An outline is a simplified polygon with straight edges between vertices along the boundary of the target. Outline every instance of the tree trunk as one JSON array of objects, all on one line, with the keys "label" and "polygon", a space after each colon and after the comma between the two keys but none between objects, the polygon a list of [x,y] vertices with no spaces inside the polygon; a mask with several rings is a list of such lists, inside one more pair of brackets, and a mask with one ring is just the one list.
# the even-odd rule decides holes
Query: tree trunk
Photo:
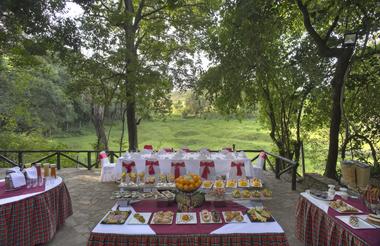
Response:
[{"label": "tree trunk", "polygon": [[108,150],[108,142],[104,126],[104,106],[92,105],[91,115],[91,119],[94,125],[96,131],[97,139],[97,147],[96,145],[97,150]]},{"label": "tree trunk", "polygon": [[136,114],[135,112],[136,106],[135,102],[133,101],[131,102],[127,102],[127,121],[128,133],[129,147],[129,151],[136,151],[138,147],[137,134]]},{"label": "tree trunk", "polygon": [[342,55],[337,60],[335,72],[334,77],[331,83],[332,87],[332,99],[331,118],[330,122],[329,145],[328,154],[326,166],[324,175],[330,178],[336,179],[337,177],[336,167],[339,149],[339,133],[341,121],[341,105],[342,89],[344,85],[344,80],[346,72],[348,68],[353,51],[353,48],[347,48],[342,51]]}]

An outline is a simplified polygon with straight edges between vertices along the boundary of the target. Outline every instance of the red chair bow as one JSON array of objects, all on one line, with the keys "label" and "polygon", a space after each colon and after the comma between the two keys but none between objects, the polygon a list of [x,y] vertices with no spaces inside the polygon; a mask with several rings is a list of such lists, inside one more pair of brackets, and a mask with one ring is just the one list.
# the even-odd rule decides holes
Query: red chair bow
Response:
[{"label": "red chair bow", "polygon": [[236,167],[237,171],[237,176],[242,176],[242,169],[240,168],[244,167],[244,163],[242,162],[232,162],[231,165],[231,167]]},{"label": "red chair bow", "polygon": [[146,166],[148,166],[148,171],[149,175],[154,175],[155,173],[154,166],[159,166],[159,162],[156,160],[152,161],[148,160],[146,160]]},{"label": "red chair bow", "polygon": [[233,149],[231,147],[227,147],[222,150],[225,150],[231,152],[233,152]]},{"label": "red chair bow", "polygon": [[189,148],[182,148],[183,151],[187,153],[191,152]]},{"label": "red chair bow", "polygon": [[122,166],[125,168],[126,168],[127,173],[131,173],[132,172],[132,168],[136,166],[134,161],[130,161],[132,162],[122,162]]},{"label": "red chair bow", "polygon": [[99,160],[104,159],[108,157],[105,151],[103,151],[99,153],[99,159],[101,159]]},{"label": "red chair bow", "polygon": [[173,148],[163,148],[164,151],[168,153],[173,152]]},{"label": "red chair bow", "polygon": [[264,152],[260,152],[259,156],[263,159],[265,160],[267,157],[266,153]]},{"label": "red chair bow", "polygon": [[204,167],[201,177],[205,179],[208,179],[208,175],[210,174],[210,167],[215,167],[214,162],[212,161],[201,161],[200,164],[201,167]]},{"label": "red chair bow", "polygon": [[173,162],[172,161],[171,166],[174,167],[174,174],[175,178],[178,178],[180,175],[180,169],[181,167],[185,167],[185,163],[183,162]]},{"label": "red chair bow", "polygon": [[153,150],[153,146],[151,145],[144,145],[144,149],[151,150]]}]

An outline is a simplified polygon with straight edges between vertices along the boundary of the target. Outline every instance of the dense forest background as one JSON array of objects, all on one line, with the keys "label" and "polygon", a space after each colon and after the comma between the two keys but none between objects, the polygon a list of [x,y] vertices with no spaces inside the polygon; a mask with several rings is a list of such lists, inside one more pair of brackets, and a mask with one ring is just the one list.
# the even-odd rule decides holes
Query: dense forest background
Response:
[{"label": "dense forest background", "polygon": [[[349,154],[348,158],[360,159],[373,165],[374,173],[378,172],[378,156],[380,145],[380,96],[379,6],[376,1],[228,1],[214,0],[202,1],[190,0],[150,1],[146,0],[96,1],[77,0],[69,3],[63,0],[45,1],[17,1],[5,0],[0,5],[0,149],[59,149],[72,147],[65,138],[81,140],[83,135],[92,135],[91,147],[98,150],[111,148],[136,150],[147,141],[156,142],[148,136],[164,137],[149,133],[165,128],[165,123],[171,126],[178,124],[188,128],[192,125],[196,136],[202,125],[216,125],[220,134],[213,136],[213,142],[196,142],[187,131],[189,142],[162,141],[155,145],[189,145],[195,148],[205,144],[213,146],[226,134],[226,124],[234,124],[236,129],[243,128],[245,135],[236,134],[221,144],[238,143],[243,138],[259,149],[258,142],[290,159],[298,159],[301,143],[305,145],[308,165],[336,179],[342,154]],[[356,40],[353,45],[343,45],[347,33],[355,33]],[[80,10],[80,15],[70,16],[70,6]],[[200,140],[208,135],[197,135]],[[250,146],[243,142],[241,148]],[[172,138],[184,139],[181,135]],[[259,142],[255,134],[260,134]]]}]

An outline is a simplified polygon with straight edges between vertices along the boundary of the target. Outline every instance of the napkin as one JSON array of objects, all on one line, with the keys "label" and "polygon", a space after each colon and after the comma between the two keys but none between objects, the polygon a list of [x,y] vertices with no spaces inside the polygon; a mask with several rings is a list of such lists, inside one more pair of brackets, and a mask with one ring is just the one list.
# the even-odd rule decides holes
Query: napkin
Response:
[{"label": "napkin", "polygon": [[26,177],[29,179],[37,179],[37,171],[35,167],[34,166],[29,168],[24,169],[26,173]]},{"label": "napkin", "polygon": [[12,182],[14,188],[16,188],[26,185],[26,182],[25,177],[23,173],[19,171],[19,172],[10,173],[9,175],[10,175]]}]

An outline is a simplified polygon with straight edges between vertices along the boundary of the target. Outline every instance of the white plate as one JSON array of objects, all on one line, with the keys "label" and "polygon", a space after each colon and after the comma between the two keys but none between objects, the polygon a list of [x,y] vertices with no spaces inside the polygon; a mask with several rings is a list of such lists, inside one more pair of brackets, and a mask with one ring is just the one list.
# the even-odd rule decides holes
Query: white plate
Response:
[{"label": "white plate", "polygon": [[173,223],[173,217],[175,213],[173,215],[171,218],[170,223],[154,223],[154,221],[153,221],[156,215],[156,212],[152,217],[150,224],[165,225],[169,225]]},{"label": "white plate", "polygon": [[247,219],[249,219],[244,215],[243,214],[241,211],[237,211],[243,216],[243,221],[239,222],[235,220],[235,219],[229,222],[227,222],[226,217],[226,213],[225,211],[221,212],[223,213],[224,221],[227,223],[247,223]]},{"label": "white plate", "polygon": [[[203,216],[202,218],[201,213],[199,213],[200,221],[201,224],[218,224],[222,223],[222,219],[220,218],[219,222],[215,222],[211,219],[213,218],[209,219],[211,220],[207,222],[203,220]],[[211,216],[211,212],[208,213],[210,213],[210,217]],[[220,211],[219,213],[221,214]]]},{"label": "white plate", "polygon": [[330,206],[330,205],[329,203],[329,207],[333,209],[339,213],[342,214],[359,214],[364,212],[355,207],[347,203],[346,204],[350,207],[354,208],[358,211],[346,211],[348,212],[344,211],[341,211]]},{"label": "white plate", "polygon": [[150,218],[152,214],[152,213],[148,212],[144,213],[146,212],[138,213],[138,214],[142,215],[144,217],[145,221],[146,222],[142,223],[135,218],[134,219],[134,215],[137,213],[135,212],[131,214],[127,222],[127,224],[140,225],[144,225],[148,224]]},{"label": "white plate", "polygon": [[350,226],[351,228],[356,229],[375,229],[377,228],[373,226],[365,221],[361,216],[356,216],[360,219],[358,219],[359,223],[358,222],[358,227],[356,227],[350,224],[349,221],[350,216],[336,216],[336,218],[340,219],[342,221],[346,224]]},{"label": "white plate", "polygon": [[234,189],[237,188],[237,184],[238,185],[237,181],[236,181],[234,186],[227,186],[228,182],[228,179],[225,184],[226,189],[227,188],[228,188],[232,189],[230,188]]},{"label": "white plate", "polygon": [[203,181],[201,187],[201,188],[206,189],[211,189],[213,186],[213,181],[211,181],[211,186],[209,187],[205,187]]},{"label": "white plate", "polygon": [[[188,213],[184,212],[186,213],[177,213],[176,216],[176,224],[197,224],[197,217],[195,212]],[[187,214],[191,216],[191,220],[187,222],[181,220],[182,215],[184,215]]]}]

